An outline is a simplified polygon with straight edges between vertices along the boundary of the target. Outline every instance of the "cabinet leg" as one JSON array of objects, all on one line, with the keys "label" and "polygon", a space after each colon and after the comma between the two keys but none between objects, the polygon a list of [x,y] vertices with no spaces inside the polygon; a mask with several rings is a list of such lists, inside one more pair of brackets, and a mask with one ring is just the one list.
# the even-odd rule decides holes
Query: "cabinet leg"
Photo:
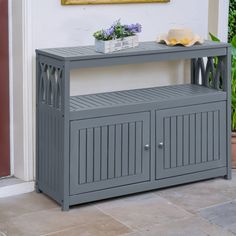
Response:
[{"label": "cabinet leg", "polygon": [[69,207],[70,208],[69,204],[64,201],[62,203],[62,211],[69,211]]},{"label": "cabinet leg", "polygon": [[231,171],[227,173],[228,174],[223,177],[227,180],[231,180],[232,179],[232,175]]}]

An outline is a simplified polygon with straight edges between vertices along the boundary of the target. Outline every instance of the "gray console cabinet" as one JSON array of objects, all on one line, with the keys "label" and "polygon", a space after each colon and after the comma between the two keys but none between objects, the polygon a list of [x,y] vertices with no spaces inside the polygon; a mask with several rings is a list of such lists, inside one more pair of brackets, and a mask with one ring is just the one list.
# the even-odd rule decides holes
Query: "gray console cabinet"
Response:
[{"label": "gray console cabinet", "polygon": [[[61,204],[63,210],[68,210],[70,206],[82,203],[175,185],[209,178],[220,177],[231,178],[231,157],[230,148],[231,126],[231,53],[229,45],[224,43],[215,43],[206,41],[203,45],[197,45],[189,48],[181,47],[170,47],[152,42],[141,43],[139,47],[109,54],[96,53],[93,46],[68,48],[61,48],[37,50],[37,75],[36,80],[37,102],[36,131],[36,190],[46,194]],[[70,70],[78,68],[85,68],[124,64],[131,64],[171,60],[184,60],[189,60],[191,76],[189,84],[176,85],[76,96],[70,96]]]}]

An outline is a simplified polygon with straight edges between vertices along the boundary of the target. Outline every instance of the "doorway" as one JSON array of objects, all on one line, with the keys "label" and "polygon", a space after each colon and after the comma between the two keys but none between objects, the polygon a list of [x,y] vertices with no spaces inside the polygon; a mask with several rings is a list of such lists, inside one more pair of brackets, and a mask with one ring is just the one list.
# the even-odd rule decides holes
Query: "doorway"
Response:
[{"label": "doorway", "polygon": [[0,177],[9,176],[10,174],[10,124],[9,103],[9,49],[8,44],[9,46],[8,27],[8,0],[0,0]]}]

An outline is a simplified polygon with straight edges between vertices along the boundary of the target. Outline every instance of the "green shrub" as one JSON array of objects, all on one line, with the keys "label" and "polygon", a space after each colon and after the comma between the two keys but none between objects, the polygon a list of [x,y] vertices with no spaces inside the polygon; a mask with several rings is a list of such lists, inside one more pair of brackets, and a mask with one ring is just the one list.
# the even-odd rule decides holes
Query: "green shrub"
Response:
[{"label": "green shrub", "polygon": [[229,28],[228,41],[231,42],[233,38],[236,34],[236,0],[230,0],[229,15]]},{"label": "green shrub", "polygon": [[235,131],[236,131],[236,34],[231,41],[232,51],[232,130]]},{"label": "green shrub", "polygon": [[[232,115],[231,113],[232,125],[232,131],[236,132],[236,35],[234,36],[233,36],[231,41],[230,41],[232,49],[232,78],[231,85],[232,91],[231,98],[232,100],[231,107]],[[212,41],[220,42],[220,41],[217,37],[210,33],[210,38],[211,36]],[[217,60],[217,58],[214,59]]]}]

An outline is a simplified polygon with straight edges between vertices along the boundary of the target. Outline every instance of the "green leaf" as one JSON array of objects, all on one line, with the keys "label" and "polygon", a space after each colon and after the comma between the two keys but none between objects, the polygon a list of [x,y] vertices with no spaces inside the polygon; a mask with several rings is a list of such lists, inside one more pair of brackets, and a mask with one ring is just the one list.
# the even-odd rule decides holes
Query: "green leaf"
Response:
[{"label": "green leaf", "polygon": [[236,128],[236,114],[235,110],[233,110],[232,117],[232,130],[235,130]]},{"label": "green leaf", "polygon": [[220,42],[220,39],[219,39],[211,33],[209,31],[209,34],[211,38],[211,40],[216,42]]},{"label": "green leaf", "polygon": [[236,102],[236,95],[234,94],[232,94],[232,104],[235,104]]},{"label": "green leaf", "polygon": [[229,22],[228,27],[229,25],[229,31],[228,36],[229,42],[231,42],[233,37],[234,37],[235,34],[236,36],[236,1],[234,0],[230,0],[229,9]]},{"label": "green leaf", "polygon": [[236,49],[236,35],[235,35],[232,40],[231,43],[232,47],[235,47]]},{"label": "green leaf", "polygon": [[236,34],[232,39],[231,43],[232,49],[232,54],[235,58],[236,56]]}]

